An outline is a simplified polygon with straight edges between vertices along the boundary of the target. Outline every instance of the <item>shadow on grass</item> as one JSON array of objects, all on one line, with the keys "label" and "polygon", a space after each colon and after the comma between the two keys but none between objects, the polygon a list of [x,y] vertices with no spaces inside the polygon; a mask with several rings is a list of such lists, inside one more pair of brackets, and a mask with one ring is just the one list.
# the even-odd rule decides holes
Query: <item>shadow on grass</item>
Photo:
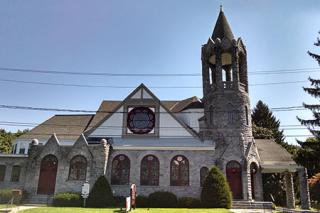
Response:
[{"label": "shadow on grass", "polygon": [[121,209],[122,210],[118,209],[120,210],[115,210],[112,212],[117,213],[126,213],[126,211]]}]

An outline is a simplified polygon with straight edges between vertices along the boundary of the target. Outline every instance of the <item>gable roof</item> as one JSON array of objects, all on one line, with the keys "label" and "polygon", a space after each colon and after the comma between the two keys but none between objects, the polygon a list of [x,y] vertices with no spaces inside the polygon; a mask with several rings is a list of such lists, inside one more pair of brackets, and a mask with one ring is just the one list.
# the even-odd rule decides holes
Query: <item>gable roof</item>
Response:
[{"label": "gable roof", "polygon": [[297,165],[293,159],[292,158],[291,154],[286,151],[281,145],[277,144],[274,140],[270,139],[255,139],[255,143],[256,143],[259,155],[261,160],[261,164],[262,168],[269,169],[289,169],[293,167],[297,167]]},{"label": "gable roof", "polygon": [[195,96],[188,98],[177,102],[170,110],[175,113],[180,112],[186,109],[193,108],[203,108],[203,103]]},{"label": "gable roof", "polygon": [[55,133],[59,139],[76,140],[82,132],[86,129],[94,115],[55,115],[37,126],[30,131],[23,135],[18,138],[20,139],[29,140],[36,138],[40,140],[47,140]]}]

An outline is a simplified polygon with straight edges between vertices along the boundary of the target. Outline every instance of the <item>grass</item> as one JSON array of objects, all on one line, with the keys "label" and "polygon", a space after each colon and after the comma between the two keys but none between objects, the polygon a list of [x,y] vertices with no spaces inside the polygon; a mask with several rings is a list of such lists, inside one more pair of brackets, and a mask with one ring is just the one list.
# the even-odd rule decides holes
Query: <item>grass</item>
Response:
[{"label": "grass", "polygon": [[[96,209],[98,208],[73,208],[67,207],[63,208],[59,207],[41,207],[39,208],[29,209],[21,212],[26,213],[52,213],[56,212],[63,213],[113,213],[125,213],[125,211],[118,208]],[[140,208],[142,209],[137,209],[130,212],[135,213],[231,213],[229,210],[225,209],[194,209],[172,208],[161,208],[157,209],[157,208],[150,209],[144,208]]]}]

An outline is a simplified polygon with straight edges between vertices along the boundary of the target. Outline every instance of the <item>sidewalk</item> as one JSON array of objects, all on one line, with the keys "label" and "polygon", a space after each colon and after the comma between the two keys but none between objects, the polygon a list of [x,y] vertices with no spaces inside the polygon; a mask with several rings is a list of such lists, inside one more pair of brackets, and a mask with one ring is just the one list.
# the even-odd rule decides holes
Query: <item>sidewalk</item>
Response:
[{"label": "sidewalk", "polygon": [[0,209],[0,212],[15,213],[16,213],[23,210],[34,208],[37,208],[41,206],[31,205],[23,205],[21,206],[17,206],[10,208]]}]

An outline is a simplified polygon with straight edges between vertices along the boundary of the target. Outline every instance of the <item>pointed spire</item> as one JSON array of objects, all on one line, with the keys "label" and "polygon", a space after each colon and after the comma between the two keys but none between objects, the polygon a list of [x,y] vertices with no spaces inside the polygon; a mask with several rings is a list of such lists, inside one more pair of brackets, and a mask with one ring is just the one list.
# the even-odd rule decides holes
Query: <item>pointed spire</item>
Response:
[{"label": "pointed spire", "polygon": [[234,37],[234,36],[232,32],[229,24],[224,14],[223,9],[221,4],[220,7],[220,12],[214,29],[213,33],[211,37],[213,40],[217,38],[221,38],[219,39],[225,38],[223,37],[230,39],[228,40],[232,40]]}]

